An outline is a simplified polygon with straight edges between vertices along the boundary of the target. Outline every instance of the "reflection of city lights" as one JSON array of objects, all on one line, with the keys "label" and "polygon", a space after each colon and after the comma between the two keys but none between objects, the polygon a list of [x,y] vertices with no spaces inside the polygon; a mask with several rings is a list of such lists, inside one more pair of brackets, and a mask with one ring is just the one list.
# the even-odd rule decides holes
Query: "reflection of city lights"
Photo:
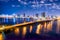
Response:
[{"label": "reflection of city lights", "polygon": [[19,28],[15,28],[14,32],[15,32],[16,35],[19,35]]},{"label": "reflection of city lights", "polygon": [[30,34],[32,30],[32,26],[30,26]]},{"label": "reflection of city lights", "polygon": [[4,35],[0,34],[0,40],[3,40],[3,36]]},{"label": "reflection of city lights", "polygon": [[44,26],[44,32],[47,32],[47,25],[45,21]]},{"label": "reflection of city lights", "polygon": [[46,31],[49,32],[47,31],[52,31],[52,28],[51,23],[48,23],[47,26],[46,30],[47,29]]},{"label": "reflection of city lights", "polygon": [[59,33],[60,33],[60,20],[58,20],[57,23],[57,28],[56,32]]},{"label": "reflection of city lights", "polygon": [[14,17],[13,20],[14,24],[16,21]]},{"label": "reflection of city lights", "polygon": [[40,34],[41,29],[41,25],[39,23],[38,27],[37,25],[36,34]]},{"label": "reflection of city lights", "polygon": [[7,19],[6,21],[8,22],[8,17],[10,15],[6,15],[6,19]]},{"label": "reflection of city lights", "polygon": [[22,35],[25,36],[27,29],[27,27],[23,27]]}]

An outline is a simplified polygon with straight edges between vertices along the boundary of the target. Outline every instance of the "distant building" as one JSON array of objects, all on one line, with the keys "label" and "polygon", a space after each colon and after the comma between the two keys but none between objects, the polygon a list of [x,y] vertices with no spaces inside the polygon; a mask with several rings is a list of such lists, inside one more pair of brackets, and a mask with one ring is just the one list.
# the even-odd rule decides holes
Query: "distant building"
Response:
[{"label": "distant building", "polygon": [[34,15],[37,17],[39,17],[39,14]]},{"label": "distant building", "polygon": [[41,15],[42,17],[46,17],[46,13],[44,11]]},{"label": "distant building", "polygon": [[24,17],[26,17],[25,12],[23,15],[24,19],[23,17],[24,21],[25,22],[26,22],[26,18]]},{"label": "distant building", "polygon": [[26,16],[24,12],[23,17],[25,17]]},{"label": "distant building", "polygon": [[53,18],[53,15],[50,17]]},{"label": "distant building", "polygon": [[29,17],[28,15],[27,17]]},{"label": "distant building", "polygon": [[18,17],[20,17],[20,14],[17,14]]}]

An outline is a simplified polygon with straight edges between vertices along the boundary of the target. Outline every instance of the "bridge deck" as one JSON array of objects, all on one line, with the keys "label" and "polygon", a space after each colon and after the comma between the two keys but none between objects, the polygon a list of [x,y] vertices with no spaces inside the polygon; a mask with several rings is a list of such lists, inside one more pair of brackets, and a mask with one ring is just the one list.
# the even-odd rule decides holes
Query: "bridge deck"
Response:
[{"label": "bridge deck", "polygon": [[1,31],[9,29],[14,28],[18,26],[22,26],[32,24],[38,22],[42,22],[51,21],[53,20],[39,20],[34,22],[30,21],[32,22],[27,22],[19,24],[11,25],[12,26],[1,27],[0,30]]}]

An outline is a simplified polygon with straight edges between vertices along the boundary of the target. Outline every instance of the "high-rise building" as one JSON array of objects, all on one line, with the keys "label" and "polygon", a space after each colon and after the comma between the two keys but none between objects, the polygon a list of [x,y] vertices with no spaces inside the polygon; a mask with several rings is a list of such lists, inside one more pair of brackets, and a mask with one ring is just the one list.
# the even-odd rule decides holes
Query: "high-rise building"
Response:
[{"label": "high-rise building", "polygon": [[53,15],[50,17],[53,18]]},{"label": "high-rise building", "polygon": [[46,15],[46,13],[44,12],[40,15],[43,17],[47,16]]},{"label": "high-rise building", "polygon": [[37,17],[40,15],[38,14],[34,15]]},{"label": "high-rise building", "polygon": [[25,17],[26,16],[24,12],[23,17]]},{"label": "high-rise building", "polygon": [[24,17],[26,17],[25,12],[23,15],[24,19],[23,17],[24,21],[25,22],[26,22],[26,18]]}]

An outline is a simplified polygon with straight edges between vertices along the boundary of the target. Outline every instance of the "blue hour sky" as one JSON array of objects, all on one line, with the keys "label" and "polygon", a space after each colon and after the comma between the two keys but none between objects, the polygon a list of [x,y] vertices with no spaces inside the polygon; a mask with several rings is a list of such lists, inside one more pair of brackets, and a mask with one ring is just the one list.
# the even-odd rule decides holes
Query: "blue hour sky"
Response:
[{"label": "blue hour sky", "polygon": [[47,15],[60,15],[60,0],[0,0],[0,14],[24,14],[25,13],[27,15],[33,15],[37,13],[40,15],[42,12],[46,12]]}]

